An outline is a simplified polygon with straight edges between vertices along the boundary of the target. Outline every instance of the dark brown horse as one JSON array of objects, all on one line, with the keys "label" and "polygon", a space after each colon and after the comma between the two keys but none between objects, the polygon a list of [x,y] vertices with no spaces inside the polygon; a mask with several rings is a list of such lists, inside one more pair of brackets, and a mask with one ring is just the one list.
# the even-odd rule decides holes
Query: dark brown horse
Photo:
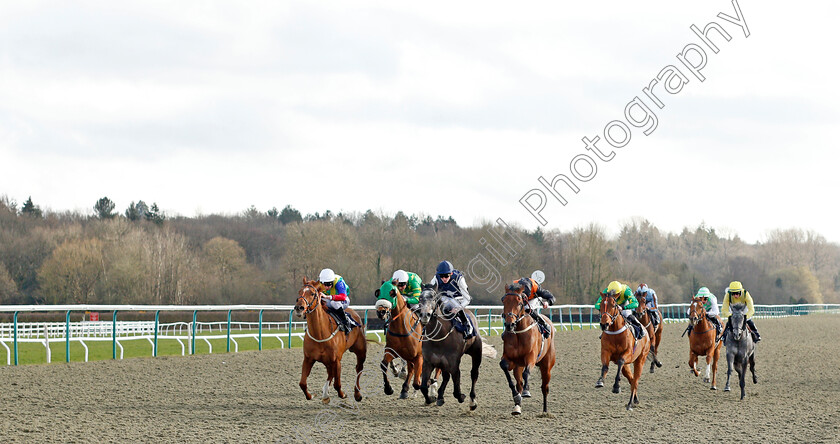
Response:
[{"label": "dark brown horse", "polygon": [[[610,362],[615,362],[618,368],[612,393],[621,393],[619,384],[621,373],[627,378],[631,386],[631,396],[626,408],[630,411],[634,404],[639,404],[637,393],[638,385],[646,359],[650,349],[650,340],[648,335],[644,334],[641,339],[636,340],[632,332],[632,328],[628,326],[614,297],[603,293],[600,308],[601,315],[600,326],[602,331],[601,340],[601,360],[602,366],[601,375],[596,384],[596,389],[604,386],[603,380],[608,370]],[[633,363],[633,374],[628,367],[629,363]]]},{"label": "dark brown horse", "polygon": [[711,390],[717,390],[716,383],[716,379],[717,367],[720,356],[722,341],[716,339],[716,332],[715,325],[707,319],[707,313],[701,301],[693,300],[689,308],[689,321],[692,329],[689,335],[689,367],[695,376],[699,376],[699,372],[696,367],[699,356],[706,356],[706,367],[703,382],[711,382]]},{"label": "dark brown horse", "polygon": [[[464,339],[464,335],[456,331],[450,317],[443,313],[441,306],[441,297],[428,283],[423,289],[420,299],[420,315],[423,326],[422,350],[424,359],[422,369],[421,390],[427,405],[435,402],[435,398],[429,394],[430,390],[430,377],[433,370],[439,368],[442,372],[442,380],[438,389],[436,403],[439,407],[444,404],[444,392],[451,376],[454,387],[453,394],[460,404],[466,400],[466,395],[461,392],[461,383],[460,362],[464,354],[471,355],[472,361],[470,376],[471,380],[470,399],[470,410],[475,410],[477,406],[475,387],[479,374],[479,369],[482,359],[483,345],[481,337],[477,334],[469,339]],[[474,315],[466,309],[467,315],[473,323],[477,325]]]},{"label": "dark brown horse", "polygon": [[[506,285],[506,293],[502,300],[504,305],[503,316],[505,329],[502,337],[504,345],[500,366],[504,372],[509,384],[515,405],[511,415],[521,415],[521,403],[522,397],[531,397],[528,388],[528,381],[530,370],[535,365],[540,367],[543,399],[543,413],[547,413],[547,398],[551,376],[551,370],[555,363],[554,329],[551,330],[549,338],[544,338],[530,314],[526,312],[528,302],[522,288],[519,284]],[[516,384],[511,376],[511,370],[516,380]],[[546,318],[547,324],[551,325],[550,321]]]},{"label": "dark brown horse", "polygon": [[324,404],[329,403],[329,386],[331,382],[340,398],[347,398],[341,387],[341,358],[348,349],[357,355],[356,376],[354,388],[354,397],[357,402],[362,399],[359,382],[366,357],[367,346],[364,327],[358,314],[350,308],[345,310],[360,326],[351,330],[349,334],[341,332],[337,323],[327,312],[321,300],[322,295],[317,288],[317,281],[308,281],[304,276],[303,286],[299,291],[294,310],[298,316],[303,316],[306,321],[306,332],[303,345],[304,356],[301,379],[299,384],[307,400],[313,398],[307,388],[307,379],[315,362],[322,362],[327,370],[327,381],[323,387],[322,400]]},{"label": "dark brown horse", "polygon": [[655,329],[653,326],[652,319],[646,304],[646,300],[644,298],[640,298],[638,307],[636,309],[635,316],[646,329],[651,340],[650,354],[651,360],[650,369],[650,373],[654,373],[654,366],[659,367],[663,366],[657,357],[658,349],[661,342],[663,328],[664,324],[661,319]]},{"label": "dark brown horse", "polygon": [[[410,380],[414,380],[412,385],[415,390],[419,390],[420,386],[423,361],[422,349],[420,339],[422,335],[422,326],[419,321],[419,316],[408,308],[404,298],[394,286],[389,297],[395,301],[390,310],[383,306],[377,305],[377,316],[381,319],[389,321],[386,336],[386,350],[380,365],[383,374],[384,386],[384,393],[388,395],[394,394],[387,376],[389,366],[394,359],[403,359],[406,363],[406,376],[399,399],[407,399]],[[379,290],[375,290],[378,298]]]}]

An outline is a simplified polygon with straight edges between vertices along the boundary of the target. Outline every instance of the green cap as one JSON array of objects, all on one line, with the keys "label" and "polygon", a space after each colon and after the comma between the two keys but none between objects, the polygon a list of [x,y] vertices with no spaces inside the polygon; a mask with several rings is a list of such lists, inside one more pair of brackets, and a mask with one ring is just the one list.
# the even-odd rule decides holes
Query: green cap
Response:
[{"label": "green cap", "polygon": [[701,287],[695,296],[695,298],[708,298],[712,296],[714,295],[709,291],[707,287]]}]

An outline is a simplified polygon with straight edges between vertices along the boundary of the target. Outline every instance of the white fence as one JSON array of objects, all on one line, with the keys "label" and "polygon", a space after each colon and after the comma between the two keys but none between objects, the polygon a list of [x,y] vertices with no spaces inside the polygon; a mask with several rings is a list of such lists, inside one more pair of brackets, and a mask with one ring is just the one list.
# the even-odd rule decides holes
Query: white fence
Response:
[{"label": "white fence", "polygon": [[[66,347],[65,360],[70,361],[70,342],[78,342],[83,346],[85,363],[89,358],[88,342],[112,341],[113,359],[123,359],[124,353],[122,342],[135,340],[148,341],[152,356],[157,356],[158,341],[175,341],[180,344],[181,354],[195,354],[195,341],[204,341],[212,354],[213,348],[212,340],[226,340],[225,350],[238,352],[238,340],[255,340],[261,350],[264,338],[274,338],[284,347],[290,346],[293,338],[303,339],[305,322],[293,318],[293,306],[109,306],[89,305],[85,306],[0,306],[0,312],[14,313],[14,323],[0,323],[0,345],[5,348],[7,365],[11,365],[12,356],[18,365],[18,343],[40,343],[45,347],[46,361],[51,362],[50,344],[64,343]],[[560,305],[545,310],[558,330],[591,329],[599,323],[599,317],[593,305]],[[820,313],[840,314],[840,304],[809,304],[805,305],[757,305],[755,317],[760,318],[772,318]],[[155,321],[93,321],[69,322],[70,314],[87,311],[112,312],[115,318],[119,312],[146,312],[155,314]],[[500,334],[502,330],[502,306],[469,306],[477,318],[480,331],[486,335]],[[66,322],[17,322],[18,314],[32,312],[57,312],[66,314]],[[659,307],[665,322],[685,322],[688,304],[664,304]],[[161,311],[192,312],[194,322],[158,323],[157,318]],[[228,321],[201,322],[196,319],[199,312],[228,312]],[[259,322],[232,321],[232,312],[259,312]],[[288,321],[262,322],[262,314],[266,311],[288,313]],[[374,306],[353,306],[367,326],[370,314],[375,313]],[[375,337],[381,342],[384,338],[384,330],[368,330],[367,334]]]}]

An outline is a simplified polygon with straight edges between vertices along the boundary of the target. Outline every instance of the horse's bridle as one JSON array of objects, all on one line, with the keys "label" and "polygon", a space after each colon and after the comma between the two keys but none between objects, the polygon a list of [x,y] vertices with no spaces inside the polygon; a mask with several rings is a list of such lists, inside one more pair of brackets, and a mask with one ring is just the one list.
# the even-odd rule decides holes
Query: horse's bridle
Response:
[{"label": "horse's bridle", "polygon": [[[615,296],[605,295],[602,298],[602,304],[606,304],[606,298],[609,298],[613,300],[613,306],[611,310],[607,311],[602,311],[602,316],[607,316],[611,319],[608,324],[601,323],[602,330],[606,330],[614,323],[616,318],[620,315],[620,311],[618,309],[618,305],[615,301]],[[617,312],[614,316],[612,312]]]},{"label": "horse's bridle", "polygon": [[510,317],[515,319],[512,324],[514,326],[518,324],[527,314],[524,309],[526,302],[523,293],[517,293],[507,292],[502,299],[503,301],[508,296],[517,296],[519,299],[519,307],[521,314],[518,318],[516,313],[510,312],[503,314],[503,321],[508,319]]},{"label": "horse's bridle", "polygon": [[[305,315],[311,313],[316,309],[319,304],[320,300],[320,293],[315,286],[310,284],[306,284],[301,291],[303,293],[296,298],[296,302],[302,300],[306,302],[305,311],[303,315],[305,319]],[[312,301],[307,301],[304,295],[306,290],[310,290],[310,292],[313,296]]]}]

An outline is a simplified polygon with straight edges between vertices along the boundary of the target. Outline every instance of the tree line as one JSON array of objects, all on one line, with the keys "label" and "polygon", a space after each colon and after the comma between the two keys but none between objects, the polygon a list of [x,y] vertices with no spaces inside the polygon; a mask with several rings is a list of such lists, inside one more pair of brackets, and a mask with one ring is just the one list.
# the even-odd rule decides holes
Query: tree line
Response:
[{"label": "tree line", "polygon": [[[319,213],[303,215],[290,206],[262,211],[252,206],[236,215],[210,215],[191,218],[166,216],[155,203],[131,202],[123,212],[116,212],[116,204],[105,196],[93,205],[94,214],[43,211],[29,198],[21,207],[5,196],[0,198],[0,304],[292,304],[304,276],[314,279],[322,268],[330,267],[347,280],[353,304],[373,304],[373,291],[398,268],[416,272],[429,280],[438,262],[446,258],[462,270],[482,249],[480,241],[490,223],[476,227],[460,227],[452,217],[379,213],[369,210],[363,213]],[[608,281],[617,280],[633,285],[645,282],[656,290],[661,303],[684,302],[702,285],[719,295],[731,280],[741,280],[759,304],[840,302],[840,247],[814,232],[792,229],[771,231],[763,243],[748,244],[733,233],[720,233],[704,224],[675,233],[662,232],[644,218],[624,222],[617,236],[611,237],[596,222],[568,230],[532,231],[511,227],[526,244],[516,258],[497,268],[505,280],[513,280],[540,268],[546,275],[544,286],[556,294],[559,304],[591,304]],[[497,304],[502,294],[470,280],[474,304]]]}]

